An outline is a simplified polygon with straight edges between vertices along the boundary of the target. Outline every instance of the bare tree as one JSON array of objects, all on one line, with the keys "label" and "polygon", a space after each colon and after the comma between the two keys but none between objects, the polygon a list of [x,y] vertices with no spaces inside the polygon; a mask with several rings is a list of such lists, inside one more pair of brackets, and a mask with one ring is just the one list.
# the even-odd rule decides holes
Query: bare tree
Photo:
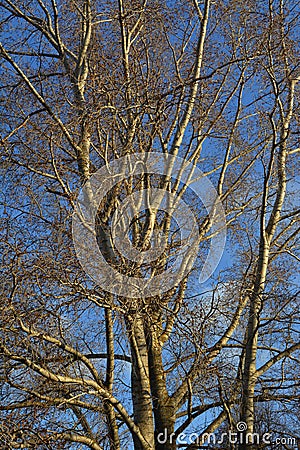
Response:
[{"label": "bare tree", "polygon": [[[289,1],[243,1],[221,2],[186,0],[177,2],[135,1],[23,1],[1,0],[1,159],[3,178],[1,194],[2,289],[1,342],[1,438],[6,448],[165,449],[224,448],[222,433],[227,433],[227,447],[252,450],[267,445],[256,437],[268,432],[272,438],[291,438],[275,448],[288,448],[286,442],[296,443],[297,365],[299,361],[299,281],[297,277],[299,214],[296,158],[299,152],[299,5]],[[209,280],[199,285],[198,279],[211,259],[216,262],[224,234],[222,207],[227,219],[227,246],[222,261]],[[103,259],[112,272],[97,272]],[[236,443],[228,440],[229,431],[239,433]],[[73,223],[85,214],[89,221]],[[112,230],[119,230],[118,241]]]}]

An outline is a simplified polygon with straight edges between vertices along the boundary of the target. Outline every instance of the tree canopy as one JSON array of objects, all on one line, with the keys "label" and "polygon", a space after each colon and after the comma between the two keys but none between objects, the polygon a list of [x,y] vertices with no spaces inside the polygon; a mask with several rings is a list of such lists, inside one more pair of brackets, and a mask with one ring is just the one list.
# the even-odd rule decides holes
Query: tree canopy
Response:
[{"label": "tree canopy", "polygon": [[289,0],[175,1],[137,0],[1,0],[0,88],[1,214],[1,298],[0,345],[1,363],[0,442],[8,449],[166,450],[206,448],[253,449],[261,448],[296,449],[299,414],[299,246],[299,156],[300,3]]}]

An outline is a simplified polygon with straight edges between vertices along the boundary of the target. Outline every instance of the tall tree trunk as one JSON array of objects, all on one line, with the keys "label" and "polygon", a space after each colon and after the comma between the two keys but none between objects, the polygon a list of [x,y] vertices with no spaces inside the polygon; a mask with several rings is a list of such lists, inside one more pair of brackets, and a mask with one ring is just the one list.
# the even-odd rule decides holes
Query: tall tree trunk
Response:
[{"label": "tall tree trunk", "polygon": [[[114,372],[114,341],[113,320],[112,313],[110,309],[106,308],[105,311],[106,335],[106,344],[107,358],[106,375],[105,384],[109,392],[113,394]],[[104,407],[107,418],[107,422],[109,435],[110,447],[111,450],[120,450],[120,443],[115,411],[113,406],[108,403],[104,403]]]},{"label": "tall tree trunk", "polygon": [[155,450],[176,450],[176,440],[173,436],[176,416],[176,413],[174,403],[168,394],[165,375],[163,368],[162,355],[162,347],[159,341],[156,327],[152,327],[151,333],[149,333],[148,342],[149,340],[149,359],[150,379],[154,410],[155,430]]},{"label": "tall tree trunk", "polygon": [[[132,366],[131,378],[132,388],[132,396],[134,420],[139,427],[144,438],[152,448],[155,448],[154,441],[154,431],[152,407],[148,360],[148,352],[142,315],[136,311],[127,318],[127,326],[131,348]],[[134,441],[134,450],[143,450],[143,447],[138,439],[135,436]]]},{"label": "tall tree trunk", "polygon": [[[250,313],[247,330],[247,340],[245,352],[245,361],[242,379],[242,404],[240,420],[246,423],[246,430],[240,434],[242,438],[239,446],[240,450],[250,450],[254,449],[254,443],[251,435],[254,433],[254,395],[257,378],[256,364],[259,326],[259,318],[262,305],[262,295],[264,291],[269,261],[271,244],[279,221],[286,191],[286,171],[287,141],[289,133],[289,129],[293,111],[293,103],[295,91],[295,85],[300,80],[290,79],[289,84],[288,106],[286,114],[284,111],[283,105],[279,96],[276,83],[274,83],[274,92],[278,94],[277,100],[280,108],[281,116],[281,127],[277,168],[278,185],[275,199],[269,219],[266,224],[269,196],[269,186],[275,155],[275,150],[278,144],[276,142],[276,132],[274,135],[273,146],[268,169],[265,175],[261,214],[260,217],[260,240],[259,257],[256,274],[256,278],[250,305]],[[276,129],[273,121],[273,128]]]}]

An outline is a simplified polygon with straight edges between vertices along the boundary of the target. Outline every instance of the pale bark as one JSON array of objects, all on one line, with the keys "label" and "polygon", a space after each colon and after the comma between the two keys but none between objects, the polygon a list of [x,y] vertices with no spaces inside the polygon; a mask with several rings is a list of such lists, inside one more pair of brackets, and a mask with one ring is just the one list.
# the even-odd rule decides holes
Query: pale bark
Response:
[{"label": "pale bark", "polygon": [[[134,419],[135,423],[139,428],[145,440],[148,444],[150,448],[154,448],[154,428],[152,410],[152,403],[150,381],[149,372],[148,351],[144,327],[144,322],[143,317],[136,310],[132,317],[127,319],[127,330],[129,337],[131,352],[132,363],[131,374],[132,396]],[[134,442],[135,450],[143,450],[143,447],[140,441],[134,437]]]},{"label": "pale bark", "polygon": [[[137,450],[176,450],[175,438],[190,427],[208,422],[201,434],[218,432],[221,425],[235,428],[233,410],[240,410],[240,419],[247,424],[247,433],[253,432],[255,424],[255,403],[269,401],[292,401],[292,391],[277,366],[298,361],[293,355],[300,347],[294,342],[294,329],[276,345],[267,343],[272,331],[266,331],[264,346],[260,341],[261,319],[268,280],[270,264],[285,253],[299,260],[291,245],[296,241],[297,207],[291,212],[285,206],[289,158],[299,150],[294,138],[289,149],[296,83],[288,61],[290,51],[283,19],[279,35],[285,78],[281,80],[271,52],[277,52],[274,45],[254,30],[255,7],[250,13],[237,1],[228,12],[223,4],[209,0],[172,3],[121,0],[100,4],[86,0],[64,4],[2,0],[0,7],[8,15],[2,25],[24,26],[24,40],[12,37],[12,44],[5,37],[0,52],[6,72],[8,106],[15,104],[0,142],[16,179],[14,187],[23,194],[29,184],[31,207],[15,205],[14,212],[54,227],[49,235],[40,233],[40,224],[33,230],[27,246],[26,229],[11,235],[9,225],[4,232],[7,245],[2,263],[8,265],[7,279],[12,274],[12,289],[1,297],[5,306],[0,349],[5,361],[4,384],[9,393],[0,410],[20,418],[24,410],[45,432],[43,419],[35,416],[55,410],[59,419],[49,424],[48,437],[64,427],[65,419],[73,416],[69,431],[55,434],[67,446],[73,443],[95,450],[120,450],[126,444]],[[190,274],[168,292],[155,298],[123,298],[106,293],[100,285],[94,288],[73,260],[73,251],[59,252],[64,238],[72,248],[70,230],[66,230],[78,191],[85,183],[88,202],[95,202],[89,180],[93,172],[124,154],[157,151],[183,157],[203,170],[204,176],[212,177],[229,218],[228,222],[238,252],[248,252],[234,273],[222,275],[210,292],[199,294],[202,287],[191,283]],[[211,236],[211,220],[188,188],[193,172],[183,187],[181,174],[173,181],[171,163],[164,177],[146,175],[130,177],[107,194],[96,220],[97,243],[106,261],[129,276],[142,276],[144,268],[115,252],[110,231],[113,213],[124,197],[154,186],[173,193],[178,201],[192,198],[205,254]],[[140,217],[141,195],[132,208],[134,219],[130,238],[134,247],[142,252],[150,248],[153,231],[164,231],[167,251],[147,268],[149,277],[164,272],[177,250],[177,230],[170,213],[163,216],[147,197],[145,210]],[[263,102],[247,111],[248,95],[257,82],[267,105],[260,123],[248,119],[258,115]],[[269,321],[279,324],[286,311],[293,324],[291,301],[287,301],[274,316],[268,304]],[[270,370],[272,384],[289,390],[274,396],[271,391],[258,392],[257,386],[268,389],[271,383],[263,379]],[[272,352],[260,368],[256,368],[259,351]],[[253,28],[254,38],[246,41],[247,26],[240,28],[240,18]],[[186,15],[174,33],[168,25],[183,19],[175,16],[181,9]],[[263,176],[256,166],[269,155],[269,164]],[[41,235],[48,245],[43,256],[36,249]],[[260,215],[259,250],[254,243],[257,237],[254,221]],[[16,86],[29,98],[12,100]],[[264,87],[265,71],[270,76],[273,93]],[[162,445],[156,438],[162,434],[173,438]],[[271,11],[270,36],[277,20]],[[190,266],[188,253],[179,272]],[[1,198],[1,211],[6,209],[7,200]],[[280,0],[280,19],[284,17],[283,4]],[[242,242],[247,227],[248,246]],[[44,445],[42,439],[27,444]],[[26,383],[17,378],[24,371]],[[82,313],[85,323],[76,324]],[[64,322],[68,311],[71,324]],[[168,51],[160,53],[162,42]],[[218,40],[222,35],[224,52]],[[229,350],[236,353],[230,361]],[[258,138],[250,140],[254,130]],[[187,449],[198,448],[195,442]],[[268,107],[274,97],[274,108]],[[229,285],[236,282],[236,290]]]},{"label": "pale bark", "polygon": [[[266,225],[266,216],[269,187],[269,179],[273,165],[275,146],[273,146],[272,153],[270,159],[268,171],[265,179],[263,195],[263,201],[260,219],[260,236],[259,255],[253,292],[250,302],[249,319],[247,329],[247,338],[245,356],[245,360],[242,378],[242,403],[240,420],[246,423],[247,427],[243,435],[254,433],[254,427],[255,417],[254,404],[255,388],[258,374],[256,366],[258,345],[260,315],[262,307],[262,295],[264,291],[269,263],[271,245],[280,217],[284,201],[286,190],[286,170],[287,142],[290,124],[292,118],[295,86],[297,80],[289,80],[289,92],[287,110],[285,115],[280,97],[277,98],[280,110],[282,123],[280,133],[279,151],[277,167],[278,186],[275,200],[268,223]],[[250,438],[247,444],[245,437],[240,445],[240,450],[252,449],[254,444]],[[275,93],[277,88],[273,78]],[[275,135],[274,137],[274,143],[276,146]]]}]

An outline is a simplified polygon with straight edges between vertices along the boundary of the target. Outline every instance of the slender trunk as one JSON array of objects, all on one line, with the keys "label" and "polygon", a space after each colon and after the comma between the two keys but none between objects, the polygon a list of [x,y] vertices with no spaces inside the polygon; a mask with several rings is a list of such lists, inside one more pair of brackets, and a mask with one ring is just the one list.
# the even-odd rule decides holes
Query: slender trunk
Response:
[{"label": "slender trunk", "polygon": [[176,416],[176,413],[174,403],[167,393],[165,373],[163,369],[162,354],[162,347],[159,341],[159,334],[153,325],[151,331],[148,336],[150,381],[153,401],[155,428],[155,450],[176,450],[176,440],[173,436]]},{"label": "slender trunk", "polygon": [[[107,362],[106,371],[106,375],[105,384],[109,392],[113,394],[114,370],[114,340],[113,323],[113,319],[111,310],[106,308],[105,311],[106,335]],[[115,411],[113,406],[108,403],[104,403],[104,407],[107,418],[110,446],[110,450],[120,450],[120,443]]]},{"label": "slender trunk", "polygon": [[[268,193],[268,180],[265,180],[265,184],[263,198],[263,206],[260,221],[260,239],[259,258],[256,273],[256,277],[250,302],[250,308],[247,329],[244,367],[242,373],[242,399],[240,421],[246,423],[246,429],[240,432],[239,447],[240,450],[252,449],[253,442],[252,441],[254,430],[254,395],[257,377],[256,370],[257,350],[259,330],[259,322],[262,305],[262,294],[264,290],[269,260],[270,244],[270,240],[265,230],[265,218]],[[272,162],[269,163],[271,168]]]},{"label": "slender trunk", "polygon": [[[127,326],[131,348],[132,366],[131,378],[132,390],[133,413],[135,423],[139,428],[144,438],[153,449],[154,447],[154,432],[151,395],[149,375],[148,356],[148,352],[142,316],[137,311],[127,318]],[[134,437],[134,450],[143,450],[143,447],[138,439]]]},{"label": "slender trunk", "polygon": [[[260,222],[260,243],[259,258],[256,275],[255,283],[250,305],[250,313],[247,330],[247,340],[245,354],[245,363],[242,378],[242,404],[240,420],[246,423],[246,430],[242,432],[239,447],[240,450],[250,450],[254,449],[253,435],[254,431],[254,394],[257,377],[256,365],[258,340],[259,318],[262,305],[262,294],[264,290],[269,261],[270,249],[271,245],[280,217],[286,190],[286,171],[287,141],[289,133],[290,122],[292,118],[294,93],[295,86],[298,80],[289,80],[289,86],[288,109],[285,115],[283,105],[278,95],[278,102],[281,113],[282,127],[281,125],[279,152],[278,157],[277,168],[278,186],[275,200],[267,225],[266,224],[269,184],[271,176],[276,146],[276,136],[275,132],[272,151],[267,174],[265,180],[262,208]],[[277,93],[277,85],[273,88]],[[276,129],[273,122],[274,130]]]}]

